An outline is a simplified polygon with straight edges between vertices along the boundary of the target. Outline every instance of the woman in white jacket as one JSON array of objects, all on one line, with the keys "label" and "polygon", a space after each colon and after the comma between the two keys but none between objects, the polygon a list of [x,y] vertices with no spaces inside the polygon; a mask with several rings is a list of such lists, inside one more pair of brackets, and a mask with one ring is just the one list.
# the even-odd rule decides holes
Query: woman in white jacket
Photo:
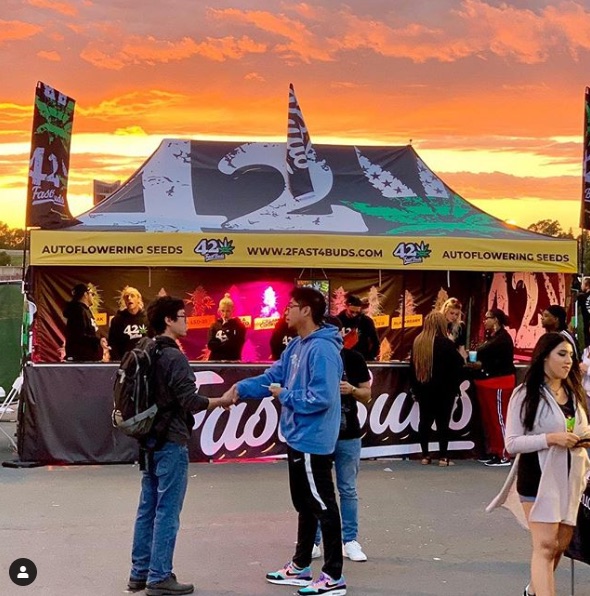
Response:
[{"label": "woman in white jacket", "polygon": [[505,442],[507,451],[519,455],[510,476],[513,481],[516,476],[516,489],[531,533],[532,545],[531,570],[531,583],[525,588],[524,595],[555,596],[554,571],[572,536],[589,461],[583,439],[590,435],[585,392],[582,386],[578,366],[573,367],[573,347],[560,333],[547,333],[540,338],[534,349],[530,366],[526,374],[524,383],[515,389],[509,404]]}]

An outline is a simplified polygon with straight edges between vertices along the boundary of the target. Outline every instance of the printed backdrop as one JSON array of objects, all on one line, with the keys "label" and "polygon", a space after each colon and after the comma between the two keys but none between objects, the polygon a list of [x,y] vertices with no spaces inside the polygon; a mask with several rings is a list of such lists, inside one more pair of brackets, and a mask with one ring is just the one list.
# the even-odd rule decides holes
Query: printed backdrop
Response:
[{"label": "printed backdrop", "polygon": [[65,321],[61,313],[70,297],[70,290],[77,283],[91,283],[97,289],[98,301],[95,311],[101,332],[107,336],[109,319],[115,314],[121,290],[126,285],[138,287],[146,303],[162,293],[184,298],[189,319],[189,333],[181,342],[189,360],[207,360],[206,346],[208,329],[215,317],[219,300],[229,291],[235,303],[235,314],[243,318],[248,327],[247,340],[242,357],[245,362],[267,361],[270,357],[270,339],[275,321],[282,313],[288,301],[288,294],[296,280],[328,279],[331,298],[330,311],[335,314],[343,310],[345,293],[350,290],[368,301],[367,313],[374,318],[381,343],[380,361],[407,360],[414,339],[421,328],[423,317],[451,296],[457,297],[464,304],[464,319],[469,329],[468,344],[473,349],[483,340],[483,315],[486,309],[498,306],[510,316],[509,330],[515,341],[517,354],[529,354],[541,331],[540,312],[550,304],[568,305],[570,301],[569,277],[561,274],[533,274],[529,273],[491,274],[460,272],[345,271],[341,270],[261,269],[243,269],[207,271],[197,268],[146,269],[140,268],[113,269],[101,267],[51,267],[33,269],[29,285],[38,308],[35,324],[33,360],[37,362],[58,362],[64,341]]}]

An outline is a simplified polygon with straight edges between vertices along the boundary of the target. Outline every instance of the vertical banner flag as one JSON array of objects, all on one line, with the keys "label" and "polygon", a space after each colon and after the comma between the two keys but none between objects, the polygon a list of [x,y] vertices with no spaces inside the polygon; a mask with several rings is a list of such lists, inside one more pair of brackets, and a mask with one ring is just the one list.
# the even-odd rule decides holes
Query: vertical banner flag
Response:
[{"label": "vertical banner flag", "polygon": [[583,150],[583,185],[582,202],[580,223],[580,227],[586,230],[590,229],[590,133],[589,129],[590,123],[590,88],[586,87],[585,93],[584,112],[584,127]]},{"label": "vertical banner flag", "polygon": [[313,195],[313,187],[309,171],[309,160],[316,161],[316,155],[311,143],[310,137],[299,105],[294,92],[294,87],[290,83],[289,90],[289,97],[287,143],[287,152],[286,159],[289,188],[294,198],[301,199]]},{"label": "vertical banner flag", "polygon": [[38,82],[36,88],[29,169],[26,226],[48,229],[59,228],[79,223],[70,213],[67,204],[67,188],[70,146],[74,113],[75,100],[63,94],[42,82]]}]

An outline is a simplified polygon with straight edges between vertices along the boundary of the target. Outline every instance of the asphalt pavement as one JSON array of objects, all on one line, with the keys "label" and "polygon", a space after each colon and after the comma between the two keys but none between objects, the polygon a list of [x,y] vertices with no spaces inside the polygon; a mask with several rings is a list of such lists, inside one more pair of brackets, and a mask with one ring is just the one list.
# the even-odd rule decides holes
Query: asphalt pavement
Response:
[{"label": "asphalt pavement", "polygon": [[[345,560],[344,571],[350,596],[520,596],[528,580],[529,534],[517,526],[508,510],[487,514],[483,510],[504,481],[508,468],[489,468],[470,460],[458,461],[454,467],[421,466],[418,461],[383,459],[363,461],[359,478],[360,540],[370,560],[361,564]],[[113,596],[125,593],[133,522],[139,492],[140,472],[132,465],[97,466],[49,466],[30,469],[0,467],[0,595]],[[291,596],[296,588],[265,583],[264,573],[281,567],[293,554],[296,520],[289,498],[285,461],[259,463],[190,464],[189,483],[175,555],[175,571],[180,581],[194,582],[200,596]],[[20,558],[32,559],[39,571],[34,582],[26,587],[13,584],[7,572],[12,562]],[[575,596],[590,596],[590,566],[575,563]],[[557,572],[558,595],[570,596],[571,561],[565,558]],[[0,460],[15,459],[6,438],[0,434]],[[0,422],[9,435],[14,432],[14,422]],[[314,573],[319,574],[321,560],[313,561]]]}]

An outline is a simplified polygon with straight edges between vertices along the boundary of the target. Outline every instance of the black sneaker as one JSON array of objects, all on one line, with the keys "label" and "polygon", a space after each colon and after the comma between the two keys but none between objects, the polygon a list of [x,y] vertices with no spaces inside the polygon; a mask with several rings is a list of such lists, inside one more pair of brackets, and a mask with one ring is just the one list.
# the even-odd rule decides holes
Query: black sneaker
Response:
[{"label": "black sneaker", "polygon": [[129,591],[134,592],[141,591],[145,589],[146,587],[146,580],[144,579],[135,579],[131,577],[130,576],[127,586]]},{"label": "black sneaker", "polygon": [[503,467],[510,466],[512,461],[507,458],[500,458],[496,456],[495,456],[487,462],[486,461],[484,465],[491,467]]},{"label": "black sneaker", "polygon": [[495,457],[489,454],[486,454],[476,460],[480,463],[486,463],[494,458]]},{"label": "black sneaker", "polygon": [[175,575],[171,574],[167,579],[157,583],[147,584],[146,589],[146,596],[169,596],[190,594],[194,592],[194,584],[182,584],[178,582]]}]

